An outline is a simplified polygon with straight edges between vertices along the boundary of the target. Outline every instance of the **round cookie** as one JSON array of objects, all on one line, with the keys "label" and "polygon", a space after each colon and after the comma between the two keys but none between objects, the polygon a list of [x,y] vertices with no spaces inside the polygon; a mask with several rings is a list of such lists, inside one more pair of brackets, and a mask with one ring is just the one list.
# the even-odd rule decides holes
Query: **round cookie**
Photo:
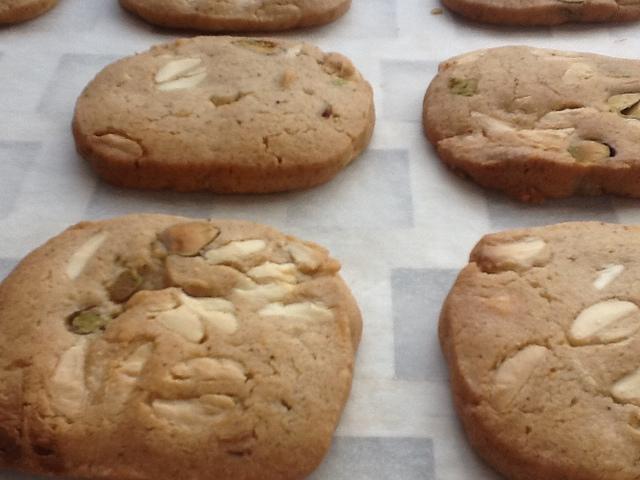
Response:
[{"label": "round cookie", "polygon": [[38,16],[44,13],[55,6],[58,0],[0,0],[0,25],[5,24],[10,24],[22,22]]},{"label": "round cookie", "polygon": [[449,365],[454,400],[471,444],[493,466],[510,480],[630,480],[640,478],[637,454],[640,443],[640,238],[640,227],[589,222],[510,231],[486,236],[473,249],[469,263],[459,275],[443,307],[440,322],[440,342]]},{"label": "round cookie", "polygon": [[138,15],[147,21],[160,26],[218,32],[260,32],[279,31],[325,24],[333,21],[347,12],[351,5],[351,0],[242,0],[229,2],[224,0],[194,0],[186,2],[178,0],[120,0],[120,4],[127,10]]},{"label": "round cookie", "polygon": [[428,89],[424,101],[424,130],[443,161],[450,167],[486,187],[502,190],[515,199],[534,202],[549,198],[610,193],[640,198],[640,81],[640,62],[596,55],[523,47],[504,47],[473,52],[444,62]]},{"label": "round cookie", "polygon": [[443,4],[453,11],[459,14],[476,21],[494,24],[529,26],[555,25],[572,22],[619,22],[635,20],[640,18],[640,4],[632,1],[618,0],[492,0],[442,0]]},{"label": "round cookie", "polygon": [[261,193],[307,188],[328,181],[363,150],[370,140],[375,120],[372,90],[347,58],[337,53],[325,53],[310,45],[290,41],[232,37],[200,37],[155,47],[149,51],[117,62],[104,69],[87,87],[77,102],[73,128],[78,150],[108,182],[123,186],[152,189],[169,188],[182,191],[206,190],[223,193]]},{"label": "round cookie", "polygon": [[320,246],[284,235],[269,227],[238,221],[208,221],[160,215],[133,215],[105,221],[79,223],[27,256],[0,286],[0,467],[89,479],[175,480],[179,479],[280,480],[305,478],[324,457],[350,390],[355,352],[360,338],[361,318],[356,303],[338,273],[340,265]]}]

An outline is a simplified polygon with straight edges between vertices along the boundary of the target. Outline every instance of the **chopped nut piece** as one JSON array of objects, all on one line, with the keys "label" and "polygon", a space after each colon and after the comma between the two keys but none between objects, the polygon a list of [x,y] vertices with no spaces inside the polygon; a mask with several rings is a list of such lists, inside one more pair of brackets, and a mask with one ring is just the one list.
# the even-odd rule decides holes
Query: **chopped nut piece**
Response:
[{"label": "chopped nut piece", "polygon": [[632,302],[613,299],[599,302],[585,309],[576,317],[569,331],[569,339],[572,345],[581,345],[604,344],[616,342],[626,339],[640,329],[640,308]]},{"label": "chopped nut piece", "polygon": [[609,146],[600,142],[590,141],[581,141],[571,145],[568,150],[571,156],[581,163],[596,163],[611,156],[611,150]]},{"label": "chopped nut piece", "polygon": [[219,235],[220,230],[207,222],[187,222],[174,225],[168,228],[160,234],[159,238],[166,248],[169,253],[184,256],[192,256],[196,255]]},{"label": "chopped nut piece", "polygon": [[68,326],[70,331],[79,335],[87,335],[95,332],[104,329],[111,318],[92,309],[89,310],[81,311],[74,314],[69,318]]},{"label": "chopped nut piece", "polygon": [[470,97],[476,94],[478,89],[478,83],[477,79],[462,79],[453,77],[449,79],[448,87],[450,92],[457,95],[466,96]]},{"label": "chopped nut piece", "polygon": [[108,287],[108,292],[111,299],[115,302],[124,302],[127,300],[142,286],[144,279],[136,270],[128,269],[119,274],[115,281]]},{"label": "chopped nut piece", "polygon": [[511,405],[521,390],[529,380],[534,371],[544,359],[547,353],[548,349],[542,346],[536,345],[528,345],[511,357],[505,360],[498,368],[495,375],[495,379],[492,402],[498,410],[505,410]]},{"label": "chopped nut piece", "polygon": [[629,403],[640,406],[640,368],[619,380],[612,386],[611,391],[613,398],[622,403]]},{"label": "chopped nut piece", "polygon": [[75,280],[82,272],[85,268],[87,264],[107,238],[108,234],[105,232],[101,232],[94,235],[85,242],[72,256],[67,263],[66,272],[67,276],[72,280]]}]

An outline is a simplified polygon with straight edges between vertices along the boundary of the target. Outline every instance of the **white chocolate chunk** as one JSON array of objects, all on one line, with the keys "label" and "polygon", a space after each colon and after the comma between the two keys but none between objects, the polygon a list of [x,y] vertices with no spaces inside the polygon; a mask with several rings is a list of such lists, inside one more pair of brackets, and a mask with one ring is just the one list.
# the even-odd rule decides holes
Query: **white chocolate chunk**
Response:
[{"label": "white chocolate chunk", "polygon": [[234,241],[216,249],[209,250],[205,253],[205,257],[211,264],[219,264],[227,262],[235,262],[240,261],[266,248],[267,244],[264,240],[256,239],[254,240],[248,240]]},{"label": "white chocolate chunk", "polygon": [[91,258],[92,258],[104,242],[108,238],[108,233],[104,232],[101,232],[94,235],[88,240],[72,255],[67,264],[66,271],[67,276],[72,280],[75,280],[82,272]]},{"label": "white chocolate chunk", "polygon": [[246,380],[246,376],[242,368],[238,363],[228,359],[217,359],[205,357],[201,357],[177,364],[171,370],[171,374],[175,377],[181,379],[195,379],[199,381],[214,380],[228,380],[244,382]]},{"label": "white chocolate chunk", "polygon": [[184,58],[182,59],[173,60],[164,65],[155,75],[155,81],[158,83],[162,83],[174,80],[181,77],[188,76],[202,64],[202,59],[198,58]]},{"label": "white chocolate chunk", "polygon": [[175,309],[161,313],[156,318],[164,327],[180,335],[190,342],[198,343],[204,338],[204,328],[200,319],[199,315],[186,305],[182,305]]},{"label": "white chocolate chunk", "polygon": [[598,290],[602,290],[606,287],[612,282],[623,272],[625,268],[623,265],[612,264],[610,265],[606,265],[603,269],[599,271],[598,276],[593,283],[594,288]]},{"label": "white chocolate chunk", "polygon": [[580,346],[585,345],[612,343],[626,339],[640,329],[640,310],[637,305],[631,302],[613,299],[599,302],[585,309],[576,317],[569,331],[569,340],[571,344]]},{"label": "white chocolate chunk", "polygon": [[547,353],[548,349],[542,346],[536,345],[529,345],[524,348],[511,357],[507,359],[499,366],[495,375],[493,389],[492,402],[499,410],[503,410],[509,407],[522,389],[529,380],[534,371],[544,359]]},{"label": "white chocolate chunk", "polygon": [[528,268],[536,264],[536,261],[546,259],[548,255],[545,255],[546,242],[539,238],[530,237],[519,241],[494,245],[487,245],[483,246],[481,253],[483,257],[489,260],[497,266]]},{"label": "white chocolate chunk", "polygon": [[611,394],[615,400],[624,403],[629,403],[640,406],[640,368],[617,381],[611,388]]},{"label": "white chocolate chunk", "polygon": [[284,305],[281,303],[272,303],[267,305],[258,312],[259,316],[266,317],[279,317],[296,320],[327,321],[332,320],[334,316],[331,310],[325,306],[317,303],[307,302],[296,303]]},{"label": "white chocolate chunk", "polygon": [[293,263],[278,264],[271,262],[266,262],[247,271],[247,275],[258,282],[265,281],[281,281],[287,283],[297,283],[297,275],[300,273]]},{"label": "white chocolate chunk", "polygon": [[88,346],[88,342],[86,338],[80,338],[77,343],[67,350],[61,357],[49,383],[49,392],[53,408],[59,413],[69,418],[73,418],[81,414],[84,408],[87,396],[87,389],[85,381],[85,364]]}]

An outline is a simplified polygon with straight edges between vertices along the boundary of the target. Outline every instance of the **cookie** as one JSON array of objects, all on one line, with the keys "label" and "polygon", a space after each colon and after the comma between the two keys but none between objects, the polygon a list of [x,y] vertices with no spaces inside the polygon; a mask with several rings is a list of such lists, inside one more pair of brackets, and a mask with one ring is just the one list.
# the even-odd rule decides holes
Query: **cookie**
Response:
[{"label": "cookie", "polygon": [[624,0],[521,0],[517,1],[509,0],[442,0],[443,4],[453,11],[472,20],[493,24],[528,26],[556,25],[571,22],[621,22],[635,20],[640,18],[640,3]]},{"label": "cookie", "polygon": [[53,8],[56,4],[58,0],[0,0],[0,25],[5,24],[10,24],[22,22],[38,16]]},{"label": "cookie", "polygon": [[375,119],[372,90],[347,58],[337,53],[324,53],[311,45],[288,41],[233,37],[200,37],[155,47],[149,51],[117,62],[104,69],[87,87],[77,102],[73,126],[77,148],[91,163],[100,176],[117,185],[146,189],[205,190],[223,193],[263,193],[308,188],[328,181],[361,152],[370,141]]},{"label": "cookie", "polygon": [[281,31],[295,28],[315,26],[332,22],[347,12],[351,5],[351,0],[242,0],[229,2],[225,0],[195,0],[186,2],[179,0],[120,0],[120,4],[127,10],[138,15],[149,22],[160,26],[218,32],[245,32],[254,31],[258,32]]},{"label": "cookie", "polygon": [[477,51],[451,59],[442,63],[425,96],[423,121],[426,135],[436,148],[439,156],[449,167],[483,186],[504,191],[513,198],[532,202],[575,195],[598,195],[608,193],[634,197],[640,197],[640,62],[596,55],[521,47],[504,47]]},{"label": "cookie", "polygon": [[640,259],[640,227],[590,222],[582,222],[504,232],[484,237],[472,251],[469,264],[460,273],[444,305],[440,321],[440,342],[449,365],[454,401],[471,444],[495,468],[510,480],[629,480],[640,478],[637,456],[640,439]]},{"label": "cookie", "polygon": [[302,479],[316,467],[326,453],[350,389],[354,358],[361,331],[360,311],[338,272],[340,266],[322,247],[284,235],[269,227],[238,221],[209,221],[159,215],[132,215],[104,221],[79,223],[27,256],[0,286],[0,466],[36,473],[57,474],[75,478],[161,480],[190,479]]}]

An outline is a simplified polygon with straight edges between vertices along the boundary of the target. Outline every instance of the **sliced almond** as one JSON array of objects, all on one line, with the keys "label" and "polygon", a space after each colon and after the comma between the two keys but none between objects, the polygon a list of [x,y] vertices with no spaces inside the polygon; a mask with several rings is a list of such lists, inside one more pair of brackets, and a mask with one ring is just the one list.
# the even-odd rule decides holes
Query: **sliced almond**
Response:
[{"label": "sliced almond", "polygon": [[616,401],[623,403],[629,403],[640,406],[640,368],[617,381],[611,388],[611,394]]},{"label": "sliced almond", "polygon": [[318,270],[324,260],[324,256],[321,252],[306,245],[300,242],[289,242],[287,245],[287,249],[297,266],[304,272],[313,272]]},{"label": "sliced almond", "polygon": [[599,344],[606,344],[621,341],[631,336],[640,329],[640,310],[637,305],[631,302],[613,299],[599,302],[583,310],[576,318],[571,326],[569,333],[569,339],[570,343],[577,346]]},{"label": "sliced almond", "polygon": [[75,280],[83,271],[89,261],[95,254],[107,238],[109,234],[106,232],[100,232],[91,237],[72,255],[67,264],[65,272],[71,280]]},{"label": "sliced almond", "polygon": [[501,410],[505,410],[511,405],[530,378],[533,373],[538,366],[544,359],[548,351],[545,347],[537,345],[529,345],[524,348],[511,357],[505,360],[498,368],[495,375],[492,397],[492,402],[497,409]]},{"label": "sliced almond", "polygon": [[59,413],[69,418],[75,418],[83,412],[88,393],[85,381],[85,363],[89,342],[84,338],[80,338],[74,345],[63,353],[59,360],[49,384],[49,393],[53,408]]},{"label": "sliced almond", "polygon": [[293,285],[286,283],[281,283],[270,283],[262,285],[256,285],[251,288],[238,288],[233,290],[233,293],[239,297],[242,301],[252,303],[262,303],[262,304],[282,301],[289,294],[293,291],[294,287]]},{"label": "sliced almond", "polygon": [[137,348],[137,349],[128,356],[120,366],[119,370],[126,375],[134,377],[140,375],[149,358],[153,352],[153,343],[145,343]]},{"label": "sliced almond", "polygon": [[196,343],[201,341],[204,337],[204,328],[198,314],[186,305],[182,305],[175,309],[164,312],[157,316],[156,320],[166,328],[180,335],[188,341]]},{"label": "sliced almond", "polygon": [[260,283],[267,281],[279,281],[292,284],[297,282],[298,275],[301,275],[294,263],[278,264],[271,262],[266,262],[247,271],[247,275],[256,281]]},{"label": "sliced almond", "polygon": [[233,334],[238,328],[238,321],[234,313],[235,309],[233,303],[221,298],[195,298],[185,295],[181,295],[181,299],[182,303],[198,316],[204,322],[214,328],[226,334]]},{"label": "sliced almond", "polygon": [[322,304],[310,302],[300,302],[291,304],[273,303],[269,304],[260,310],[258,314],[263,317],[276,317],[304,321],[331,321],[334,317],[333,312],[328,308]]},{"label": "sliced almond", "polygon": [[245,240],[233,241],[225,245],[215,249],[208,250],[204,256],[211,264],[218,264],[234,262],[239,262],[250,256],[263,250],[266,248],[267,244],[264,240],[256,239],[252,239],[250,240]]},{"label": "sliced almond", "polygon": [[184,58],[170,61],[166,64],[155,74],[155,83],[162,83],[172,81],[182,77],[193,75],[193,72],[197,70],[202,63],[202,58]]},{"label": "sliced almond", "polygon": [[228,359],[217,359],[205,357],[201,357],[183,362],[172,367],[171,374],[178,379],[194,379],[199,381],[214,380],[230,380],[242,382],[246,381],[246,376],[240,364]]},{"label": "sliced almond", "polygon": [[543,239],[535,237],[528,237],[521,240],[493,245],[484,245],[480,248],[478,261],[481,263],[482,267],[491,270],[521,270],[543,265],[550,258],[550,252],[545,241]]},{"label": "sliced almond", "polygon": [[603,269],[599,271],[597,278],[594,280],[593,285],[596,290],[601,290],[605,288],[610,284],[623,272],[625,268],[623,265],[612,264],[610,265],[606,265]]}]

